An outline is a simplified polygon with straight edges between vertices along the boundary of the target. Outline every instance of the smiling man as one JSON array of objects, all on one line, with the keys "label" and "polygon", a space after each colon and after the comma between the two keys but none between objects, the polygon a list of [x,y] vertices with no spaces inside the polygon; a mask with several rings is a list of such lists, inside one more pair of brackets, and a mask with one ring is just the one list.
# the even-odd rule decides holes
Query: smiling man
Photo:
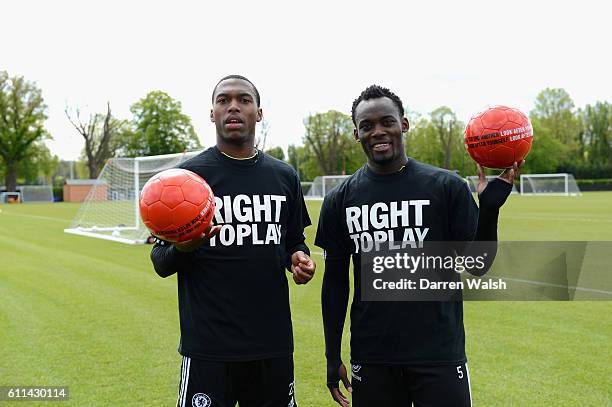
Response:
[{"label": "smiling man", "polygon": [[188,242],[170,244],[158,241],[152,250],[151,258],[157,273],[164,278],[177,273],[181,337],[179,351],[183,358],[177,406],[217,406],[278,407],[297,406],[294,395],[293,342],[288,290],[285,268],[290,270],[296,284],[305,284],[313,277],[315,265],[304,242],[304,228],[311,224],[303,199],[299,178],[289,165],[257,150],[254,141],[256,124],[263,117],[258,90],[247,78],[232,74],[220,80],[213,91],[210,118],[216,128],[216,145],[179,166],[195,172],[206,180],[215,194],[215,225],[199,238]]},{"label": "smiling man", "polygon": [[[405,242],[442,241],[462,242],[479,241],[496,241],[499,210],[511,191],[513,179],[520,166],[516,164],[488,184],[480,166],[479,210],[464,180],[451,172],[418,162],[406,156],[403,138],[409,127],[401,100],[388,89],[374,85],[365,89],[353,103],[352,114],[355,140],[360,143],[367,158],[366,164],[324,198],[315,243],[325,250],[325,270],[322,292],[322,307],[327,359],[327,383],[333,399],[344,407],[349,404],[349,398],[339,390],[339,380],[351,392],[354,407],[436,406],[466,407],[471,405],[469,378],[466,362],[462,303],[456,301],[436,302],[362,301],[361,256],[380,240]],[[349,295],[349,267],[352,255],[354,270],[354,286],[351,313],[351,382],[341,358],[341,342]]]}]

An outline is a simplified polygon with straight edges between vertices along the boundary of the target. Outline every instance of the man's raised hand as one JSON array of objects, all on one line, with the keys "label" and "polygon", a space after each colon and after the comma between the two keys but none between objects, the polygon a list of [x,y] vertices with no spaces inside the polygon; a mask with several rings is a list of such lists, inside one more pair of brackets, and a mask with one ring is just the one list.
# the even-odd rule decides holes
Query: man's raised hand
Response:
[{"label": "man's raised hand", "polygon": [[201,246],[206,242],[219,233],[221,229],[221,225],[209,225],[201,236],[188,241],[182,242],[177,242],[173,243],[174,247],[181,252],[190,252],[194,251]]},{"label": "man's raised hand", "polygon": [[[518,177],[520,170],[524,164],[526,160],[522,160],[520,163],[514,162],[513,167],[507,168],[496,178],[498,178],[510,184],[513,184],[515,178]],[[484,169],[481,165],[477,163],[477,167],[479,179],[479,182],[477,187],[477,191],[480,196],[488,184],[484,170]]]}]

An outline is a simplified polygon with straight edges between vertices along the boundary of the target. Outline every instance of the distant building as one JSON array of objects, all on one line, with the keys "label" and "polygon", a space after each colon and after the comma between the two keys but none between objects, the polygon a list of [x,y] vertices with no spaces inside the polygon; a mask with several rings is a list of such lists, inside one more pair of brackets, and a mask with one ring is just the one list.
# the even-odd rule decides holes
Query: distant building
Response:
[{"label": "distant building", "polygon": [[67,179],[63,187],[63,198],[65,202],[83,202],[88,195],[93,186],[97,185],[95,201],[107,200],[107,191],[108,187],[105,182],[99,181],[95,179]]}]

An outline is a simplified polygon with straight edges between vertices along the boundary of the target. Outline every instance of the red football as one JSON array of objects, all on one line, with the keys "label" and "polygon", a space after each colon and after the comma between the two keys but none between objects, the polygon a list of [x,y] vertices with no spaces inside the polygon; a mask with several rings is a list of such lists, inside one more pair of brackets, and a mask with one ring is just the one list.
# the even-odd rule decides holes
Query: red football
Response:
[{"label": "red football", "polygon": [[482,166],[490,168],[511,168],[514,162],[520,163],[527,155],[531,149],[533,138],[533,130],[528,117],[517,109],[504,106],[495,106],[486,109],[471,117],[465,129],[465,147],[470,156]]},{"label": "red football", "polygon": [[180,242],[190,240],[201,235],[210,224],[214,213],[214,196],[212,190],[203,178],[190,171],[182,169],[169,169],[154,175],[144,186],[140,195],[140,214],[143,222],[153,235],[161,239],[172,242]]}]

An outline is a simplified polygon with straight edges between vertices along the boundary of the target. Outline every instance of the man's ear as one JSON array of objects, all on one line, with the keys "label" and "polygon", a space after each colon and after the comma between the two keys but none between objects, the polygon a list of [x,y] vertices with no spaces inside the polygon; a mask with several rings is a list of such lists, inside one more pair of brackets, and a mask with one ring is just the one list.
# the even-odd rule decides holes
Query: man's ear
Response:
[{"label": "man's ear", "polygon": [[211,108],[210,113],[210,118],[211,122],[213,122],[214,124],[215,121],[213,113],[213,111]]},{"label": "man's ear", "polygon": [[357,128],[354,128],[353,131],[354,137],[356,142],[360,142],[358,134]]},{"label": "man's ear", "polygon": [[409,127],[409,122],[407,118],[405,117],[403,117],[402,120],[402,132],[404,133],[408,131],[410,126]]},{"label": "man's ear", "polygon": [[257,122],[260,122],[263,118],[263,113],[262,108],[258,108],[257,115]]}]

